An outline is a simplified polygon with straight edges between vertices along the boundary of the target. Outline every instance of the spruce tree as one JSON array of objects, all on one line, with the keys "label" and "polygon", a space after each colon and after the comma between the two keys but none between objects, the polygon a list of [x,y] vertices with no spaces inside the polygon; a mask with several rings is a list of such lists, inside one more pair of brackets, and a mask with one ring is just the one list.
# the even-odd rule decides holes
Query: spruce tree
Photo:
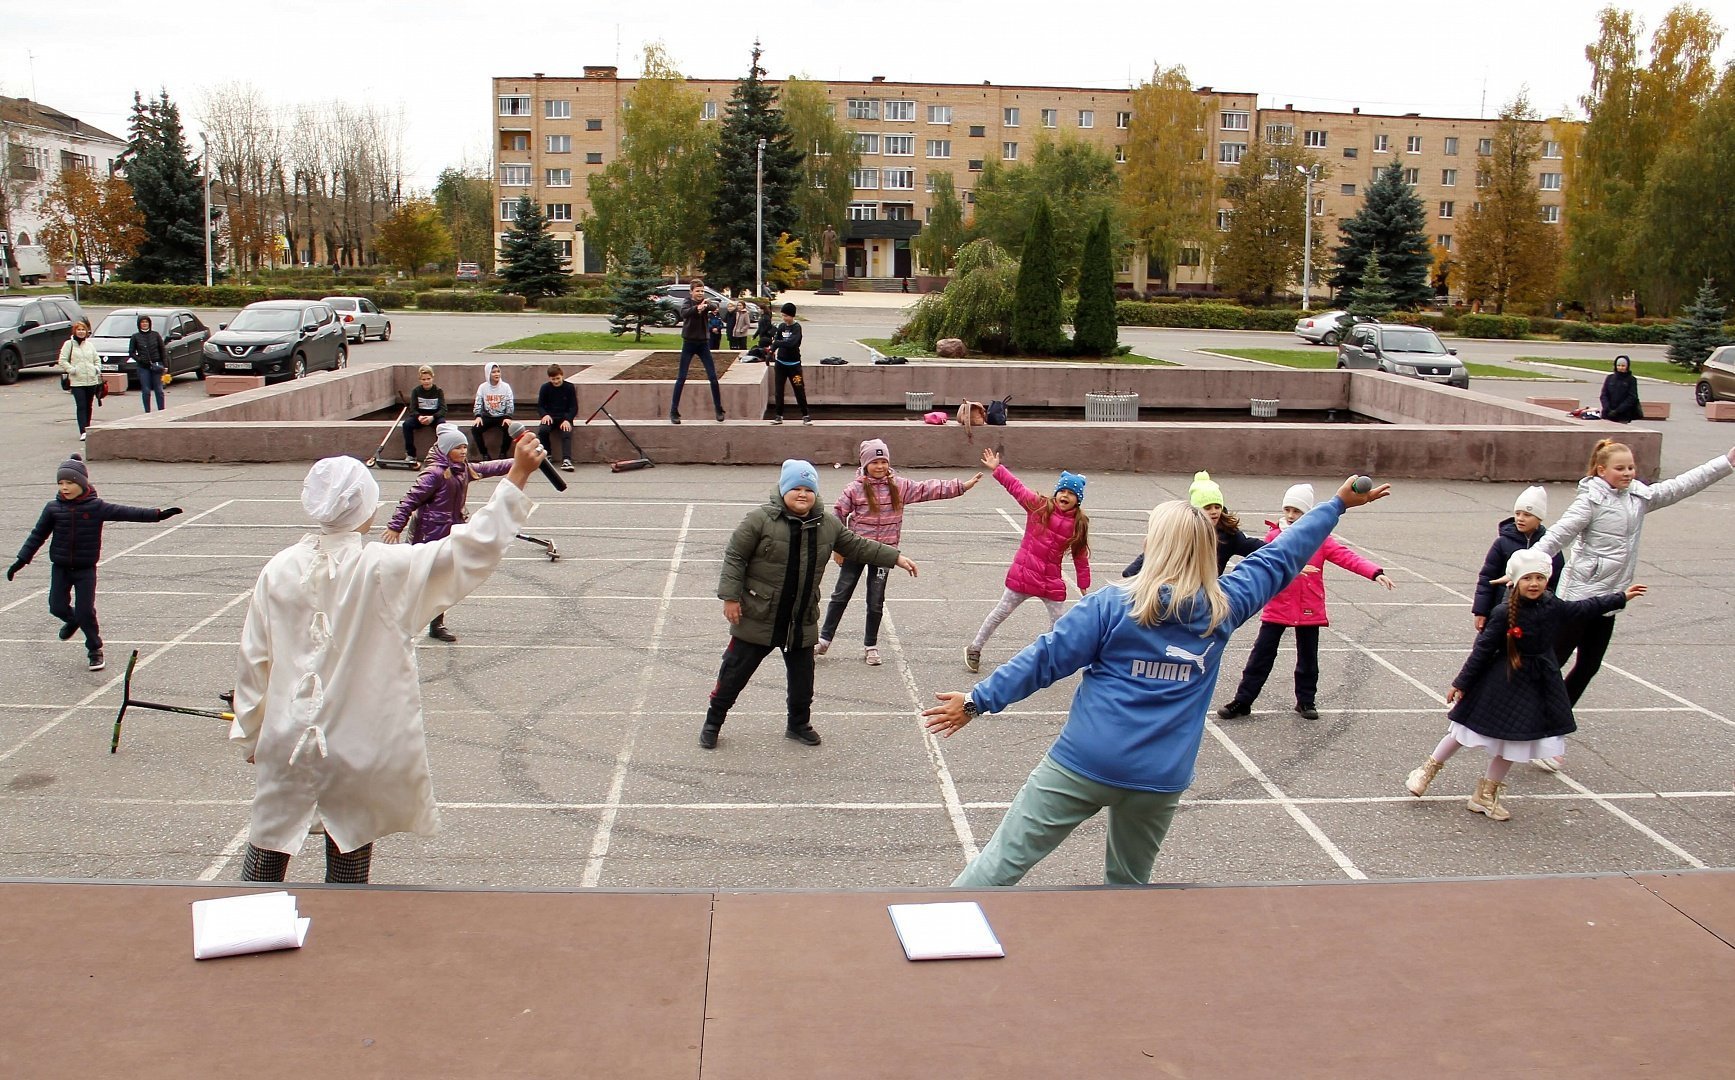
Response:
[{"label": "spruce tree", "polygon": [[1349,298],[1345,311],[1353,317],[1378,321],[1387,318],[1393,309],[1394,301],[1394,292],[1384,272],[1380,255],[1376,250],[1367,255],[1359,285],[1346,294]]},{"label": "spruce tree", "polygon": [[662,274],[648,248],[641,244],[634,244],[625,263],[618,266],[610,277],[611,294],[609,300],[611,333],[618,335],[633,332],[635,342],[642,339],[645,328],[659,323],[662,310],[655,297],[655,291],[663,282]]},{"label": "spruce tree", "polygon": [[136,255],[120,272],[127,281],[192,284],[203,280],[204,258],[203,194],[199,172],[191,160],[178,108],[164,91],[159,97],[146,102],[136,93],[129,128],[129,144],[121,160],[143,223],[144,238]]},{"label": "spruce tree", "polygon": [[1413,187],[1404,181],[1402,165],[1395,164],[1377,173],[1375,181],[1366,188],[1364,203],[1356,214],[1340,222],[1341,241],[1335,252],[1337,268],[1329,283],[1336,289],[1350,291],[1359,286],[1370,253],[1378,253],[1395,306],[1410,309],[1426,303],[1433,295],[1428,279],[1433,260],[1426,232],[1426,208]]},{"label": "spruce tree", "polygon": [[1118,327],[1116,319],[1114,283],[1115,269],[1110,239],[1111,227],[1106,210],[1092,228],[1085,241],[1078,279],[1078,300],[1074,323],[1073,349],[1076,354],[1086,355],[1113,356],[1118,348]]},{"label": "spruce tree", "polygon": [[517,203],[513,226],[501,243],[498,272],[507,286],[504,291],[523,295],[532,304],[542,296],[557,296],[565,293],[570,283],[567,271],[568,260],[561,254],[559,243],[547,230],[547,220],[539,206],[527,196],[522,196]]},{"label": "spruce tree", "polygon": [[1719,303],[1714,281],[1708,276],[1703,282],[1695,299],[1683,312],[1669,332],[1667,358],[1671,362],[1696,373],[1700,371],[1713,350],[1726,343],[1723,321],[1726,308]]},{"label": "spruce tree", "polygon": [[1067,343],[1062,331],[1061,274],[1056,257],[1054,230],[1051,211],[1046,198],[1039,198],[1025,237],[1015,289],[1012,325],[1012,345],[1018,352],[1029,355],[1058,355],[1065,351]]},{"label": "spruce tree", "polygon": [[712,207],[710,232],[703,265],[708,282],[722,289],[756,284],[756,170],[761,139],[765,141],[763,164],[763,229],[765,257],[768,261],[775,239],[784,232],[798,232],[798,207],[794,195],[804,152],[794,147],[774,89],[764,81],[760,45],[755,41],[749,73],[738,82],[728,103],[719,135],[716,196]]}]

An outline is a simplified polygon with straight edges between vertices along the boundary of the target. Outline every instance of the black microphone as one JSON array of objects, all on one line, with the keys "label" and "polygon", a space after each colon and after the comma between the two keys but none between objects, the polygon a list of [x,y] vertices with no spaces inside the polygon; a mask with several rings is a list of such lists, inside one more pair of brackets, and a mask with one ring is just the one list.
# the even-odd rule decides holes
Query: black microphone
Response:
[{"label": "black microphone", "polygon": [[[540,471],[557,491],[566,491],[568,485],[546,456],[539,463]],[[519,421],[511,421],[508,425],[508,433],[514,445],[521,436],[531,434],[530,429]]]}]

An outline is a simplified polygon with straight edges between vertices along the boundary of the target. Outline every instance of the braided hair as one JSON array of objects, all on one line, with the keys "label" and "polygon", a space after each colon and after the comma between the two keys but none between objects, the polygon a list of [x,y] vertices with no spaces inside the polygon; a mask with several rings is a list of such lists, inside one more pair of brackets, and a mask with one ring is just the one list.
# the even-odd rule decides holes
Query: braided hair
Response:
[{"label": "braided hair", "polygon": [[1522,657],[1517,643],[1523,634],[1517,623],[1520,598],[1517,582],[1513,581],[1508,588],[1506,644],[1507,655],[1510,669],[1514,672],[1521,667]]}]

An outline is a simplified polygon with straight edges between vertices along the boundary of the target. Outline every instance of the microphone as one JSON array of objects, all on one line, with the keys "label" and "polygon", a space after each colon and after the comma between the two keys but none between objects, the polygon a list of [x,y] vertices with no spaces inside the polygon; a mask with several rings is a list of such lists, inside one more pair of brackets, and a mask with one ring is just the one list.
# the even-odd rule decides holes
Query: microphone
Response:
[{"label": "microphone", "polygon": [[[545,456],[539,466],[541,472],[557,491],[566,491],[568,486],[565,480],[554,467],[549,459]],[[511,421],[508,425],[508,433],[514,445],[522,435],[531,435],[530,429],[519,421]]]}]

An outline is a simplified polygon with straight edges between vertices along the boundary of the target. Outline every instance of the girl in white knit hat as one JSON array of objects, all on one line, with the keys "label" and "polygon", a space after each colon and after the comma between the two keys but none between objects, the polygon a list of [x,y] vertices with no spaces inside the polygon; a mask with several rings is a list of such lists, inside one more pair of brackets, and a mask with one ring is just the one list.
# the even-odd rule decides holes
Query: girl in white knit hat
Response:
[{"label": "girl in white knit hat", "polygon": [[1505,602],[1491,614],[1447,695],[1450,729],[1426,761],[1410,773],[1405,784],[1411,794],[1421,797],[1444,765],[1462,746],[1478,746],[1490,754],[1487,769],[1466,806],[1498,822],[1511,817],[1500,801],[1512,762],[1562,756],[1565,736],[1576,730],[1567,690],[1553,649],[1559,628],[1570,620],[1614,613],[1647,590],[1643,584],[1574,601],[1557,599],[1547,588],[1553,566],[1549,555],[1535,547],[1513,552],[1506,565],[1506,576],[1512,583]]},{"label": "girl in white knit hat", "polygon": [[[1498,523],[1496,539],[1489,549],[1479,573],[1472,605],[1475,628],[1478,633],[1482,630],[1490,613],[1506,601],[1505,574],[1506,563],[1513,553],[1533,547],[1547,532],[1545,522],[1548,512],[1547,491],[1539,486],[1529,486],[1515,500],[1512,515]],[[1547,583],[1549,591],[1553,591],[1557,583],[1564,561],[1557,553],[1553,558],[1552,572]]]}]

